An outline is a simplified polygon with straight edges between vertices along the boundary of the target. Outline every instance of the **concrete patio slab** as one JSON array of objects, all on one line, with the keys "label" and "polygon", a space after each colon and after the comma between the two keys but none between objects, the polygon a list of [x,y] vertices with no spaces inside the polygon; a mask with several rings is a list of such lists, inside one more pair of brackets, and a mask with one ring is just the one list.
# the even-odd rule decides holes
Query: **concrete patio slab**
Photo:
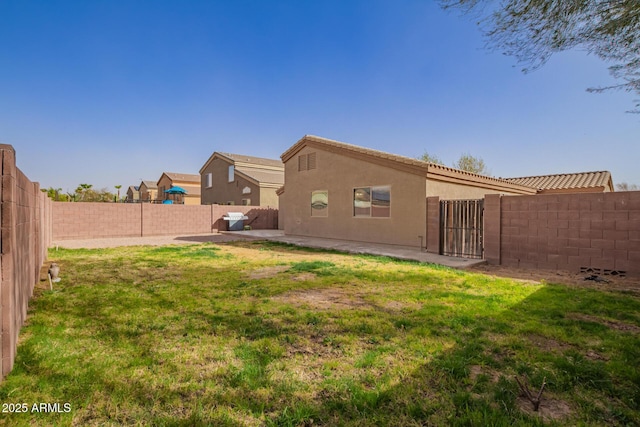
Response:
[{"label": "concrete patio slab", "polygon": [[442,265],[454,268],[463,269],[486,263],[480,259],[471,259],[445,256],[426,252],[417,247],[403,246],[351,241],[302,236],[295,236],[285,235],[282,230],[251,230],[247,231],[225,231],[220,233],[227,235],[231,235],[245,238],[275,241],[305,247],[334,250],[357,254],[366,254],[391,257],[396,259],[411,260]]}]

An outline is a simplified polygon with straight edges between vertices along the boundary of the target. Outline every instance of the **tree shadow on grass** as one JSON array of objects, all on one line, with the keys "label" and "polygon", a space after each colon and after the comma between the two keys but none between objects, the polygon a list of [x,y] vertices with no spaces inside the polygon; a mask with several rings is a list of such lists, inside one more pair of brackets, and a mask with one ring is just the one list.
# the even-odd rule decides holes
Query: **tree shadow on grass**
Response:
[{"label": "tree shadow on grass", "polygon": [[[394,386],[377,385],[364,368],[360,378],[348,378],[325,382],[315,399],[301,400],[276,412],[270,419],[274,425],[461,425],[562,425],[578,423],[633,424],[640,422],[640,375],[633,367],[640,363],[640,338],[627,328],[612,329],[610,318],[640,325],[638,316],[639,302],[619,294],[570,289],[560,286],[545,286],[515,306],[493,317],[461,317],[462,326],[457,333],[454,346],[437,354],[406,377],[398,378]],[[520,378],[527,377],[535,391],[543,382],[547,382],[539,412],[533,412],[531,402],[523,399],[515,378],[516,374]],[[590,314],[591,323],[576,319],[573,313]]]}]

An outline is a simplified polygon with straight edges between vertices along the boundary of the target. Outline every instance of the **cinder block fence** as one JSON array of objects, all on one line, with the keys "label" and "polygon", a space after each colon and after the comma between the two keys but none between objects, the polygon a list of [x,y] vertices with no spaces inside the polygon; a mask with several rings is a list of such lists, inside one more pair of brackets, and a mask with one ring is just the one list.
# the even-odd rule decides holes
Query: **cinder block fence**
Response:
[{"label": "cinder block fence", "polygon": [[628,192],[595,193],[524,196],[520,197],[491,195],[485,198],[485,257],[489,263],[528,268],[553,269],[609,275],[621,275],[640,276],[640,191]]},{"label": "cinder block fence", "polygon": [[[585,193],[519,196],[486,195],[484,199],[484,228],[483,232],[484,258],[491,264],[536,269],[562,270],[571,272],[640,277],[640,190],[631,192]],[[428,251],[437,253],[440,249],[439,244],[440,222],[437,197],[431,197],[427,199],[428,213]]]},{"label": "cinder block fence", "polygon": [[141,203],[136,204],[118,203],[77,203],[53,202],[52,229],[52,240],[88,239],[110,237],[130,237],[210,233],[226,229],[227,225],[223,218],[228,212],[242,212],[250,218],[244,222],[254,229],[278,229],[278,210],[270,207],[248,206],[195,205],[161,205]]},{"label": "cinder block fence", "polygon": [[18,334],[26,318],[29,299],[33,294],[34,286],[38,282],[41,266],[46,259],[47,251],[51,241],[51,201],[40,189],[38,183],[31,182],[16,166],[16,153],[11,145],[0,145],[1,174],[0,195],[0,317],[1,321],[0,342],[1,378],[5,377],[12,369],[17,348]]}]

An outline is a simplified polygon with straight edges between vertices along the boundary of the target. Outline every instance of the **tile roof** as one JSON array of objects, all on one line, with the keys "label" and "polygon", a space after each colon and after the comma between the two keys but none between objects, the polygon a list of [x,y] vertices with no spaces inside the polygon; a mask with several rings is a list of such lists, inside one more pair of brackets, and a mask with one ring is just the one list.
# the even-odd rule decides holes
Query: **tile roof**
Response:
[{"label": "tile roof", "polygon": [[238,154],[219,152],[215,151],[207,160],[199,171],[202,175],[204,171],[215,158],[221,158],[237,167],[240,166],[246,166],[250,167],[253,166],[257,168],[270,169],[277,169],[284,170],[284,164],[279,160]]},{"label": "tile roof", "polygon": [[274,159],[264,158],[239,154],[227,153],[221,152],[217,152],[220,154],[236,162],[248,163],[263,166],[268,166],[284,168],[283,164],[280,160]]},{"label": "tile roof", "polygon": [[306,135],[281,155],[283,162],[289,161],[304,145],[317,145],[329,150],[367,159],[372,162],[403,170],[429,178],[449,181],[461,184],[481,186],[489,189],[527,194],[535,194],[535,189],[527,186],[497,178],[477,174],[453,168],[408,157],[398,155],[311,135]]},{"label": "tile roof", "polygon": [[180,186],[180,187],[186,190],[188,196],[200,196],[201,194],[201,187],[199,186],[185,185]]},{"label": "tile roof", "polygon": [[195,182],[200,183],[200,179],[201,179],[199,174],[187,174],[179,173],[165,172],[163,173],[173,181],[191,182]]},{"label": "tile roof", "polygon": [[613,192],[613,187],[611,175],[610,171],[596,171],[594,172],[587,172],[560,174],[512,178],[504,178],[510,182],[527,186],[541,190],[568,189],[575,189],[598,188],[598,187],[607,188]]},{"label": "tile roof", "polygon": [[153,181],[145,180],[143,180],[141,184],[141,185],[143,184],[149,189],[157,189],[157,183]]},{"label": "tile roof", "polygon": [[276,184],[280,185],[284,184],[284,171],[265,170],[261,169],[245,167],[236,167],[236,171],[241,173],[245,175],[250,178],[252,178],[261,184]]}]

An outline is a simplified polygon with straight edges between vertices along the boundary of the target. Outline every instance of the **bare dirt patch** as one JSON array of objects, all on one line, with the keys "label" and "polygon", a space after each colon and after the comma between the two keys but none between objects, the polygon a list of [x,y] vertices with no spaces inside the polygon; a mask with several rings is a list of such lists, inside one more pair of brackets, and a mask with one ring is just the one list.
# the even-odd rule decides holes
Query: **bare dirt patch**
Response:
[{"label": "bare dirt patch", "polygon": [[313,280],[317,277],[316,274],[308,272],[304,272],[293,277],[294,282],[295,281],[309,281]]},{"label": "bare dirt patch", "polygon": [[545,421],[560,421],[567,418],[572,415],[572,410],[569,404],[563,400],[551,399],[545,399],[543,394],[540,404],[539,409],[537,412],[533,410],[533,405],[527,398],[520,396],[517,400],[517,405],[521,411],[526,413],[531,416],[537,416],[541,418]]},{"label": "bare dirt patch", "polygon": [[359,295],[350,293],[338,288],[327,288],[323,289],[315,289],[295,291],[284,294],[274,299],[295,305],[305,305],[315,309],[341,309],[360,308],[370,305]]},{"label": "bare dirt patch", "polygon": [[[538,348],[547,352],[563,352],[567,350],[575,348],[573,345],[563,342],[555,340],[551,338],[545,337],[538,335],[529,335],[528,337],[531,342]],[[589,349],[583,354],[587,359],[605,361],[609,359],[605,356],[600,354],[593,350]]]},{"label": "bare dirt patch", "polygon": [[632,332],[637,334],[640,333],[640,328],[639,326],[615,320],[604,319],[594,316],[578,313],[568,313],[567,317],[572,319],[593,322],[599,323],[617,331]]},{"label": "bare dirt patch", "polygon": [[274,266],[266,267],[250,271],[247,275],[249,279],[262,279],[274,277],[290,268],[288,265],[282,265],[278,266]]},{"label": "bare dirt patch", "polygon": [[486,375],[492,383],[496,383],[499,381],[501,374],[498,372],[492,369],[478,365],[471,365],[469,369],[469,376],[470,380],[475,382],[480,375]]},{"label": "bare dirt patch", "polygon": [[539,335],[529,335],[528,338],[536,347],[547,352],[554,351],[558,351],[562,352],[573,347],[570,344]]},{"label": "bare dirt patch", "polygon": [[640,279],[632,277],[606,276],[600,276],[601,281],[585,280],[592,274],[582,273],[573,273],[553,270],[525,269],[484,264],[481,264],[468,269],[468,271],[473,271],[490,275],[515,279],[525,282],[537,284],[543,282],[573,286],[592,288],[602,290],[631,292],[640,295]]}]

